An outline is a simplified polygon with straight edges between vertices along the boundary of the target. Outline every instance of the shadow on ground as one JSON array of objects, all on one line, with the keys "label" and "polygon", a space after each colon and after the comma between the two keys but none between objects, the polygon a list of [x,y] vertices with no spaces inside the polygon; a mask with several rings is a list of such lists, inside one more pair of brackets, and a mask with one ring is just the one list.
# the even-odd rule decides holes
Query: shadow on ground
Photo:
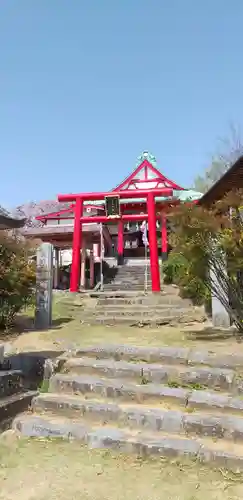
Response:
[{"label": "shadow on ground", "polygon": [[[22,335],[39,331],[41,332],[41,330],[37,329],[35,326],[33,318],[26,315],[21,315],[17,320],[14,326],[8,331],[4,330],[0,331],[0,343],[5,342],[11,342],[15,340]],[[53,319],[51,327],[49,329],[45,329],[45,331],[52,330],[57,330],[62,329],[63,326],[73,321],[73,317],[61,317]]]},{"label": "shadow on ground", "polygon": [[236,330],[228,330],[218,329],[210,327],[207,327],[202,330],[188,331],[187,334],[188,339],[195,341],[199,341],[216,342],[225,340],[229,340],[231,339],[236,341],[241,342],[243,341],[243,334],[241,337],[239,334]]}]

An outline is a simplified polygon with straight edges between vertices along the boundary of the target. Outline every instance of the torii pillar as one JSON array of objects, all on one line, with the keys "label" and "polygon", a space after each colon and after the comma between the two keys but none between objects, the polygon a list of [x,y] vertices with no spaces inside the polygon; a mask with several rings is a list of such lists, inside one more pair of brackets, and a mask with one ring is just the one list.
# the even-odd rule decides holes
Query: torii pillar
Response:
[{"label": "torii pillar", "polygon": [[118,224],[118,235],[117,248],[118,258],[117,256],[118,265],[120,265],[123,263],[124,251],[124,235],[123,231],[124,231],[123,225],[123,221],[119,219]]},{"label": "torii pillar", "polygon": [[150,264],[152,287],[152,292],[160,292],[160,273],[158,255],[157,231],[156,226],[156,209],[154,197],[154,192],[149,192],[147,196],[148,225],[149,240],[150,258]]},{"label": "torii pillar", "polygon": [[82,247],[82,224],[79,222],[83,214],[83,201],[80,197],[76,197],[76,203],[74,213],[75,214],[74,221],[73,243],[72,252],[72,263],[71,267],[70,288],[70,292],[79,292],[80,281],[81,259],[81,255],[80,250]]}]

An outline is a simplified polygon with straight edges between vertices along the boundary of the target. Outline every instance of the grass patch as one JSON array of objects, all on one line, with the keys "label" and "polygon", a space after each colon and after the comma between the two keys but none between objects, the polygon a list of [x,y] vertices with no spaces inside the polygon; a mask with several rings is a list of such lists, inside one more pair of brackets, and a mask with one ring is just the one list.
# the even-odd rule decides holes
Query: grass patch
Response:
[{"label": "grass patch", "polygon": [[90,450],[76,442],[67,442],[59,440],[39,440],[17,439],[10,433],[5,438],[1,438],[0,455],[1,464],[0,473],[0,500],[11,500],[78,500],[129,500],[133,499],[146,500],[205,500],[218,500],[241,499],[243,495],[243,486],[241,476],[221,470],[216,471],[196,462],[182,462],[178,460],[151,459],[146,460],[132,456],[125,456],[106,450]]},{"label": "grass patch", "polygon": [[182,388],[194,390],[207,390],[208,388],[208,387],[199,383],[193,382],[185,383],[175,380],[169,380],[167,383],[168,387],[173,388]]}]

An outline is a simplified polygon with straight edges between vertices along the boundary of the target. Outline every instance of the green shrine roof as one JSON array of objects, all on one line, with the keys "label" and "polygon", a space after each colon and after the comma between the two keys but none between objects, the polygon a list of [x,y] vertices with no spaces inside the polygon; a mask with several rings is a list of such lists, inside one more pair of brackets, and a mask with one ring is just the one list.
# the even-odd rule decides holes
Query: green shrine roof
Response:
[{"label": "green shrine roof", "polygon": [[[158,170],[156,157],[146,151],[138,157],[135,170],[120,184],[116,188],[112,190],[113,192],[125,190],[140,189],[149,189],[148,185],[153,189],[165,188],[165,187],[173,189],[173,197],[155,197],[156,202],[170,201],[176,199],[182,202],[188,202],[198,200],[203,196],[202,193],[189,189],[184,189],[166,177]],[[121,205],[129,203],[141,203],[147,200],[141,196],[141,198],[137,198],[121,199],[120,201]],[[101,201],[92,201],[92,205],[101,206],[105,203]],[[89,205],[89,200],[83,203]]]}]

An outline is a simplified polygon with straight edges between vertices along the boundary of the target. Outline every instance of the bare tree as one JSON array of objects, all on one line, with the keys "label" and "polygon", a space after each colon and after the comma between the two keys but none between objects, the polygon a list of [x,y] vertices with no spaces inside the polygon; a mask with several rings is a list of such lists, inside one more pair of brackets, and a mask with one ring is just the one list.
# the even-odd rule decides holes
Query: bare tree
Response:
[{"label": "bare tree", "polygon": [[219,147],[217,152],[213,156],[211,164],[209,168],[201,175],[197,176],[194,182],[194,188],[198,191],[203,193],[207,192],[212,185],[219,180],[222,176],[243,153],[243,141],[241,137],[240,129],[232,124],[231,123],[228,138],[224,138],[219,140]]}]

